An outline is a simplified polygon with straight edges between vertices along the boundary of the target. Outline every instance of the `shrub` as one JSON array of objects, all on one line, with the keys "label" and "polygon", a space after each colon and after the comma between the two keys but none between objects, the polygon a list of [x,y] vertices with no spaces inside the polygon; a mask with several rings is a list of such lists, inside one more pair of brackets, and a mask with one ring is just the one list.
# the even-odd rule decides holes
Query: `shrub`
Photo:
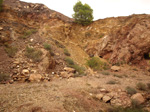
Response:
[{"label": "shrub", "polygon": [[38,32],[37,31],[36,29],[32,29],[24,31],[24,34],[21,36],[20,37],[21,39],[25,39],[34,33]]},{"label": "shrub", "polygon": [[5,50],[9,57],[14,57],[18,50],[16,47],[11,46],[7,46],[6,48],[5,46]]},{"label": "shrub", "polygon": [[71,66],[69,66],[75,69],[78,74],[75,75],[77,76],[82,76],[86,75],[85,72],[85,68],[80,66],[76,64]]},{"label": "shrub", "polygon": [[106,83],[108,84],[116,84],[119,83],[114,80],[111,80]]},{"label": "shrub", "polygon": [[114,74],[113,76],[115,77],[122,78],[124,77],[122,75]]},{"label": "shrub", "polygon": [[141,82],[140,82],[136,84],[137,89],[141,90],[146,91],[146,89],[147,89],[145,84]]},{"label": "shrub", "polygon": [[70,56],[70,54],[68,50],[66,49],[64,49],[64,53],[66,56]]},{"label": "shrub", "polygon": [[77,76],[81,76],[85,75],[85,68],[80,66],[74,62],[71,58],[68,57],[64,60],[67,62],[67,66],[75,69],[78,74],[75,75]]},{"label": "shrub", "polygon": [[73,60],[70,58],[68,57],[64,60],[67,62],[68,66],[70,66],[75,64]]},{"label": "shrub", "polygon": [[11,77],[9,75],[4,73],[0,73],[0,82],[5,81],[6,81]]},{"label": "shrub", "polygon": [[91,9],[91,8],[88,4],[84,4],[84,5],[80,2],[82,1],[78,1],[74,6],[73,9],[75,13],[73,14],[73,18],[74,18],[76,23],[84,25],[87,25],[91,23],[93,19],[93,9]]},{"label": "shrub", "polygon": [[126,86],[126,90],[128,94],[132,95],[137,93],[136,89],[133,88],[128,86],[127,88]]},{"label": "shrub", "polygon": [[42,54],[43,54],[41,50],[37,50],[33,48],[30,47],[26,47],[26,49],[25,56],[26,56],[31,59],[35,62],[39,62],[41,59]]},{"label": "shrub", "polygon": [[100,70],[109,68],[108,67],[108,65],[104,62],[103,62],[97,57],[92,57],[91,59],[87,61],[87,65],[91,68],[95,70]]},{"label": "shrub", "polygon": [[49,51],[51,50],[51,45],[47,43],[45,43],[43,44],[44,48],[45,49]]}]

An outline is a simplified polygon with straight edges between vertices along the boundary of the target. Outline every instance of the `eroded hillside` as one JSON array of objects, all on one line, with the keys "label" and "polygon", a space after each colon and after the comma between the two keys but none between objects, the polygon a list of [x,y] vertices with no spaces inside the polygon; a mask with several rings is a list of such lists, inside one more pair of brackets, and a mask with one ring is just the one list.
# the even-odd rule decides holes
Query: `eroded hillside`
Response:
[{"label": "eroded hillside", "polygon": [[[5,0],[3,6],[3,10],[0,14],[0,77],[0,82],[5,83],[13,84],[13,86],[8,85],[6,90],[5,86],[1,86],[0,111],[12,111],[10,110],[25,112],[31,111],[33,112],[37,111],[42,112],[48,111],[59,112],[61,110],[65,112],[92,112],[107,111],[107,109],[113,105],[128,107],[132,105],[132,95],[139,95],[135,93],[140,93],[140,100],[138,103],[143,104],[146,109],[149,109],[150,101],[149,91],[150,69],[149,57],[150,49],[150,21],[150,15],[132,15],[127,17],[107,18],[98,20],[87,26],[84,26],[74,23],[72,19],[65,16],[53,10],[49,9],[44,5],[40,4],[25,3],[18,0]],[[96,59],[100,60],[100,65],[103,68],[91,70],[86,61],[90,59]],[[10,76],[9,81],[2,80],[4,74]],[[20,84],[19,82],[41,82],[46,82],[41,84],[31,83]],[[138,83],[146,84],[139,89]],[[15,107],[11,102],[16,102]],[[51,104],[51,108],[47,106]],[[128,86],[130,89],[126,89]],[[41,102],[45,102],[42,105]],[[48,92],[51,93],[49,96]],[[133,90],[135,88],[138,90]]]}]

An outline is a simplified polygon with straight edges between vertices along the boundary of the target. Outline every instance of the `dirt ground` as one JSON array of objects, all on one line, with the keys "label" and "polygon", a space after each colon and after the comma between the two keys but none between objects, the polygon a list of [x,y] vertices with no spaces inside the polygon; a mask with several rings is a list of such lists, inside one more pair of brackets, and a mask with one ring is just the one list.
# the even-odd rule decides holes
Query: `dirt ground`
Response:
[{"label": "dirt ground", "polygon": [[[96,94],[96,92],[103,88],[109,91],[114,91],[118,89],[124,90],[128,86],[136,88],[136,84],[139,82],[148,83],[150,82],[150,76],[146,74],[141,70],[137,70],[133,68],[130,68],[130,70],[121,69],[123,70],[119,72],[104,71],[98,73],[93,76],[87,76],[74,78],[64,79],[56,79],[52,81],[48,82],[32,83],[19,83],[3,85],[0,85],[0,112],[100,112],[100,110],[106,111],[105,110],[110,107],[110,105],[108,104],[103,103],[91,97],[91,94]],[[118,83],[112,85],[106,83],[112,80],[114,80]]]}]

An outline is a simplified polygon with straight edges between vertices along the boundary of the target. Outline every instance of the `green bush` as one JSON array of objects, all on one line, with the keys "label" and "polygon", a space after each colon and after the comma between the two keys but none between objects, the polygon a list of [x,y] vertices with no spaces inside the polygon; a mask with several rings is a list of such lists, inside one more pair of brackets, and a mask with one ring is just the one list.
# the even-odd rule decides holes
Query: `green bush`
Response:
[{"label": "green bush", "polygon": [[103,62],[98,58],[100,57],[92,57],[91,59],[87,61],[87,65],[91,68],[95,70],[103,70],[104,69],[105,70],[109,68],[110,67],[106,64],[108,63]]},{"label": "green bush", "polygon": [[32,29],[24,31],[24,34],[21,36],[19,37],[22,39],[26,39],[27,38],[34,33],[38,32],[37,31],[36,29]]},{"label": "green bush", "polygon": [[47,43],[44,43],[43,45],[46,50],[50,51],[51,49],[51,45]]},{"label": "green bush", "polygon": [[3,0],[0,0],[0,11],[2,11],[2,8]]},{"label": "green bush", "polygon": [[41,50],[37,50],[33,48],[29,47],[26,47],[26,49],[25,56],[26,56],[31,59],[35,62],[37,62],[41,61],[41,57],[43,53],[42,52]]},{"label": "green bush", "polygon": [[9,57],[14,57],[18,50],[16,47],[12,46],[9,46],[5,47],[5,50]]},{"label": "green bush", "polygon": [[66,49],[64,49],[64,53],[66,56],[70,56],[70,54],[68,50]]},{"label": "green bush", "polygon": [[141,82],[140,82],[136,84],[137,89],[144,91],[146,91],[147,87],[145,86],[147,85]]},{"label": "green bush", "polygon": [[68,57],[64,60],[67,62],[67,66],[75,69],[78,74],[75,75],[77,76],[81,76],[85,75],[85,68],[80,66],[74,62],[71,58]]},{"label": "green bush", "polygon": [[90,24],[93,20],[93,9],[91,9],[91,8],[88,4],[84,4],[84,5],[80,2],[82,1],[78,1],[74,6],[73,9],[75,13],[73,14],[73,18],[74,18],[76,23],[84,25],[86,25]]},{"label": "green bush", "polygon": [[127,88],[126,86],[126,90],[128,94],[132,95],[137,93],[136,89],[133,88],[128,86]]},{"label": "green bush", "polygon": [[4,73],[0,73],[0,82],[9,80],[10,76],[9,75]]},{"label": "green bush", "polygon": [[74,65],[75,64],[73,60],[70,58],[68,57],[64,60],[66,61],[68,66]]}]

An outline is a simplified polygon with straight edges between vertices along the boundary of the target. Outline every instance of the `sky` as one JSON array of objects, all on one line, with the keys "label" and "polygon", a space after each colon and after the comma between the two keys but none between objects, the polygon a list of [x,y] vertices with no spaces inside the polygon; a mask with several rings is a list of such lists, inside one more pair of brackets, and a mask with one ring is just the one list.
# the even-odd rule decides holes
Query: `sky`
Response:
[{"label": "sky", "polygon": [[[80,0],[83,4],[86,3],[90,5],[93,10],[93,12],[94,20],[103,19],[103,18],[112,17],[123,16],[127,16],[133,14],[150,14],[150,0]],[[73,7],[78,0],[19,0],[22,1],[34,3],[40,3],[44,4],[51,9],[59,12],[69,17],[72,17],[73,12],[74,14]]]}]

